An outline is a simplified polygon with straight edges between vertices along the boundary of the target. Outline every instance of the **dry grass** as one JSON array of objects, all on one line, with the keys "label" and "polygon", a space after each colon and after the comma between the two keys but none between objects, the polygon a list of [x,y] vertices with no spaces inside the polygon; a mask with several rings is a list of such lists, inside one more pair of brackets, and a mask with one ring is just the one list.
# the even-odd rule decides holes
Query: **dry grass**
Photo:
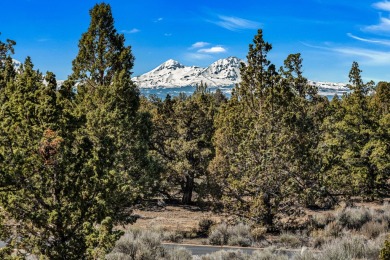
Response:
[{"label": "dry grass", "polygon": [[220,216],[209,211],[201,211],[198,207],[170,206],[165,206],[162,210],[158,211],[148,210],[136,210],[133,212],[141,217],[130,227],[135,227],[143,229],[153,229],[174,232],[179,232],[183,233],[188,232],[194,232],[196,233],[199,226],[199,222],[204,219],[209,219],[216,223],[221,223],[224,217]]},{"label": "dry grass", "polygon": [[[267,229],[263,227],[255,227],[240,228],[234,238],[225,238],[222,244],[241,245],[247,246],[253,243],[258,246],[266,247],[272,245],[278,245],[284,247],[298,247],[305,246],[320,249],[334,239],[350,234],[360,234],[370,241],[389,231],[390,209],[389,203],[354,203],[352,208],[342,205],[335,209],[323,211],[319,210],[307,210],[306,215],[303,219],[309,219],[307,227],[307,235],[303,231],[299,236],[293,237],[285,234],[281,236],[267,233]],[[234,217],[216,214],[210,211],[203,211],[199,208],[194,206],[169,205],[165,205],[157,209],[153,209],[135,210],[134,213],[140,216],[136,223],[126,228],[146,230],[154,230],[161,234],[163,241],[179,242],[197,244],[209,244],[213,239],[212,233],[220,223],[231,223],[228,221]],[[229,226],[226,226],[226,233],[232,233],[227,231]],[[241,234],[240,230],[244,231],[245,235]],[[208,233],[209,237],[206,239]]]}]

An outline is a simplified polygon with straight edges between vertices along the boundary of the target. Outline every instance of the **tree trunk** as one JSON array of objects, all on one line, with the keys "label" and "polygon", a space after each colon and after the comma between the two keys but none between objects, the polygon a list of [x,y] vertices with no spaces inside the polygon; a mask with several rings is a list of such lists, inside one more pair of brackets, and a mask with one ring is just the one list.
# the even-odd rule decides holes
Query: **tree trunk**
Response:
[{"label": "tree trunk", "polygon": [[192,199],[192,194],[194,187],[194,180],[193,176],[187,175],[186,174],[183,190],[182,203],[186,205],[188,205],[191,203]]}]

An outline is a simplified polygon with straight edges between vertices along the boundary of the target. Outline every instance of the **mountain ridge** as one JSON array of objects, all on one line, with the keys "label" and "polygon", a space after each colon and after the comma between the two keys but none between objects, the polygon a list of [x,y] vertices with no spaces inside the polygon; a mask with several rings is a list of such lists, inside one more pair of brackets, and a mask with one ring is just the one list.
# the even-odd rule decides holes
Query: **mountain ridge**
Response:
[{"label": "mountain ridge", "polygon": [[[139,76],[131,78],[140,88],[146,89],[161,88],[178,88],[191,86],[195,86],[202,83],[206,84],[210,87],[229,87],[241,82],[240,68],[240,64],[246,62],[236,57],[229,57],[224,59],[220,59],[214,62],[205,68],[194,66],[186,66],[175,60],[169,59],[152,70]],[[347,91],[348,89],[345,83],[326,82],[308,80],[308,83],[317,87],[321,90],[329,90]]]},{"label": "mountain ridge", "polygon": [[205,68],[194,66],[183,66],[180,62],[170,59],[158,66],[154,69],[146,73],[131,79],[141,88],[173,88],[190,86],[194,86],[202,82],[206,84],[210,87],[217,87],[232,86],[241,81],[240,72],[240,63],[244,61],[236,57],[229,57],[224,59],[220,59]]}]

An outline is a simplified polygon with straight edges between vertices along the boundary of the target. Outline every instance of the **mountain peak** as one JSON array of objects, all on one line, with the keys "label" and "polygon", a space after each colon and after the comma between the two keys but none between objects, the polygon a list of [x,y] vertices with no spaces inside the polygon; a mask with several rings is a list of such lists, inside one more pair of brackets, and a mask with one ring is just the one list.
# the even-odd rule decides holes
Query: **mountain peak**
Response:
[{"label": "mountain peak", "polygon": [[166,61],[159,66],[155,69],[157,71],[165,69],[171,70],[172,69],[182,68],[186,67],[177,61],[172,59],[170,59]]},{"label": "mountain peak", "polygon": [[185,66],[177,61],[170,59],[151,71],[140,76],[133,78],[134,82],[137,83],[140,88],[177,87],[194,86],[202,82],[211,87],[224,86],[232,86],[240,81],[240,72],[239,68],[241,60],[235,57],[230,57],[225,59],[221,59],[215,62],[208,67],[204,68],[193,66]]},{"label": "mountain peak", "polygon": [[12,58],[12,62],[15,69],[20,69],[20,68],[22,64],[20,61],[13,59]]}]

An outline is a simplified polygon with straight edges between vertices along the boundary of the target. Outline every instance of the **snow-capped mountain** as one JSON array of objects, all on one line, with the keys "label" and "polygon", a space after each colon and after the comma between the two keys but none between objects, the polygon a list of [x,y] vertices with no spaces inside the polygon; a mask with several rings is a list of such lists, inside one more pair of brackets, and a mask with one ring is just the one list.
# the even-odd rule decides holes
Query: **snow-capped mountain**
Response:
[{"label": "snow-capped mountain", "polygon": [[22,63],[20,61],[13,59],[12,60],[13,64],[15,69],[17,70],[21,67]]},{"label": "snow-capped mountain", "polygon": [[[241,81],[240,70],[240,63],[244,61],[235,57],[228,57],[228,58],[218,60],[206,68],[203,68],[195,66],[185,66],[177,61],[170,59],[151,71],[137,77],[133,77],[133,81],[141,88],[177,88],[190,86],[194,86],[202,82],[207,84],[210,87],[222,87],[233,86]],[[348,91],[348,89],[344,83],[323,82],[309,80],[308,83],[319,88],[320,91]]]},{"label": "snow-capped mountain", "polygon": [[346,85],[345,83],[341,83],[327,82],[314,81],[308,80],[308,83],[311,85],[318,87],[318,89],[327,89],[341,91],[347,91],[349,90]]},{"label": "snow-capped mountain", "polygon": [[[170,59],[151,71],[137,77],[132,78],[135,83],[141,88],[145,89],[150,88],[177,88],[190,86],[194,86],[202,82],[207,84],[210,87],[224,87],[233,86],[241,81],[240,70],[240,63],[245,61],[235,57],[228,57],[228,58],[218,60],[206,68],[203,68],[195,66],[185,66],[177,61]],[[349,90],[344,83],[325,82],[308,80],[308,83],[319,88],[319,91],[326,95],[333,91],[340,93],[345,92]],[[18,70],[22,64],[20,61],[13,59],[14,68]],[[63,84],[64,80],[58,80],[57,83],[59,87]]]},{"label": "snow-capped mountain", "polygon": [[210,87],[225,86],[232,86],[241,80],[239,67],[241,62],[243,61],[235,57],[230,57],[225,59],[221,59],[215,62],[206,68],[203,68],[195,66],[185,66],[177,61],[170,59],[151,71],[137,77],[133,77],[133,81],[141,88],[156,88],[160,87],[165,88],[173,88],[189,86],[195,86],[196,84],[205,83]]}]

